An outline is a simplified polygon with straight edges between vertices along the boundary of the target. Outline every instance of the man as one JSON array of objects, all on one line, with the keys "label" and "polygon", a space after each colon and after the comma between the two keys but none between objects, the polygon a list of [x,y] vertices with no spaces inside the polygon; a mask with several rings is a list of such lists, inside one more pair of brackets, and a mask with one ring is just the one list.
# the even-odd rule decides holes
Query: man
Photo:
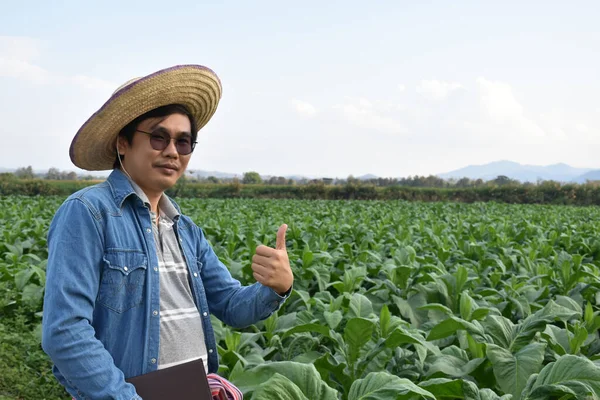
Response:
[{"label": "man", "polygon": [[183,175],[195,146],[197,133],[210,119],[216,110],[221,94],[221,82],[211,70],[196,64],[172,67],[126,83],[81,127],[71,143],[70,156],[75,165],[86,170],[114,170],[106,181],[73,194],[59,208],[49,229],[47,278],[44,307],[42,346],[54,363],[53,373],[75,399],[139,399],[127,378],[202,358],[209,372],[216,372],[219,365],[215,338],[210,319],[211,314],[233,327],[244,327],[266,318],[279,308],[292,289],[293,278],[285,246],[285,224],[277,231],[276,248],[259,246],[251,263],[256,284],[243,287],[219,260],[201,230],[189,217],[182,215],[177,204],[163,193]]}]

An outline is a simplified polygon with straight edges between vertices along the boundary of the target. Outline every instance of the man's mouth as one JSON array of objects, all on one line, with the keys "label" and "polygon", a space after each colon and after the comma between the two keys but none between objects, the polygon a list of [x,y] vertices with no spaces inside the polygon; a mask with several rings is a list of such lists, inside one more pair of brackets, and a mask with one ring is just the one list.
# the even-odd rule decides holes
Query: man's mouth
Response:
[{"label": "man's mouth", "polygon": [[163,164],[165,165],[158,165],[159,168],[163,168],[172,170],[177,171],[180,169],[175,165],[167,164]]}]

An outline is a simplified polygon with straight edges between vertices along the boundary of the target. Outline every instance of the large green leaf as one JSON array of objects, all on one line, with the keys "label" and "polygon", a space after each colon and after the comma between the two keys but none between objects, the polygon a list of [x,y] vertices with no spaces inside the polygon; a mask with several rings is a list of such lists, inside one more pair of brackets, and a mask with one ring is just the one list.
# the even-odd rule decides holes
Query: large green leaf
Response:
[{"label": "large green leaf", "polygon": [[407,299],[392,295],[392,299],[400,311],[401,314],[404,318],[409,319],[414,327],[418,327],[428,320],[427,310],[421,310],[420,308],[427,305],[427,299],[423,293],[419,293],[411,296]]},{"label": "large green leaf", "polygon": [[353,292],[366,276],[367,274],[366,268],[362,267],[355,267],[353,268],[347,269],[344,271],[343,284],[344,290],[348,292]]},{"label": "large green leaf", "polygon": [[437,373],[441,373],[450,377],[460,378],[469,375],[482,364],[486,360],[483,358],[475,358],[470,360],[466,352],[463,350],[455,346],[451,346],[443,349],[440,354],[432,358],[432,362],[427,372],[427,376],[431,376]]},{"label": "large green leaf", "polygon": [[44,287],[39,286],[35,284],[29,284],[24,287],[22,294],[22,298],[23,302],[34,304],[39,303],[42,301],[44,294]]},{"label": "large green leaf", "polygon": [[569,347],[570,349],[568,334],[565,330],[553,325],[547,325],[544,331],[541,333],[541,337],[547,341],[549,347],[554,351],[560,356],[564,355],[569,353]]},{"label": "large green leaf", "polygon": [[313,363],[323,355],[320,352],[316,351],[308,351],[310,352],[302,353],[294,357],[292,361],[294,361],[302,363],[308,363],[312,364]]},{"label": "large green leaf", "polygon": [[432,379],[421,382],[418,385],[431,393],[438,399],[475,399],[479,396],[479,391],[477,387],[474,383],[463,380],[454,380],[443,378],[435,378],[437,379]]},{"label": "large green leaf", "polygon": [[583,314],[583,310],[581,306],[581,305],[571,298],[566,296],[559,296],[561,295],[557,296],[556,297],[555,303],[560,306],[564,307],[574,312],[578,315]]},{"label": "large green leaf", "polygon": [[500,396],[494,392],[490,389],[486,388],[479,390],[478,397],[475,398],[478,400],[510,400],[514,398],[509,394],[501,396]]},{"label": "large green leaf", "polygon": [[17,290],[22,291],[29,282],[32,276],[34,275],[35,271],[33,268],[27,268],[20,271],[15,275],[14,279]]},{"label": "large green leaf", "polygon": [[357,358],[362,347],[371,339],[375,326],[373,322],[369,320],[361,318],[353,318],[348,321],[344,330],[344,339],[348,346],[349,346],[351,362],[354,362]]},{"label": "large green leaf", "polygon": [[344,389],[345,394],[349,390],[353,382],[348,372],[346,362],[336,360],[330,353],[326,353],[316,360],[315,359],[314,365],[323,379],[328,382],[331,382],[329,377],[333,377],[335,381],[339,382]]},{"label": "large green leaf", "polygon": [[459,330],[465,330],[471,334],[476,339],[483,341],[485,341],[485,333],[482,327],[478,321],[471,322],[455,317],[451,317],[435,325],[433,329],[430,332],[427,338],[428,341],[442,339],[454,334]]},{"label": "large green leaf", "polygon": [[[274,330],[276,332],[284,332],[296,326],[297,322],[297,316],[295,312],[284,314],[283,315],[277,316],[275,325]],[[272,315],[277,315],[276,313]]]},{"label": "large green leaf", "polygon": [[518,399],[530,376],[540,371],[544,357],[544,353],[546,345],[543,343],[532,343],[520,349],[514,356],[509,350],[490,343],[486,347],[486,353],[488,358],[492,364],[495,377],[501,389],[506,393],[512,394],[514,398]]},{"label": "large green leaf", "polygon": [[257,389],[251,397],[255,399],[266,400],[311,400],[303,394],[299,387],[294,384],[294,383],[284,376],[276,373],[267,381]]},{"label": "large green leaf", "polygon": [[468,321],[471,320],[471,316],[473,311],[477,309],[477,305],[473,299],[466,292],[460,293],[460,314],[461,318]]},{"label": "large green leaf", "polygon": [[[232,381],[245,395],[255,391],[262,386],[275,374],[280,374],[297,386],[305,397],[311,400],[337,400],[337,396],[336,391],[327,385],[321,378],[314,365],[288,361],[267,363],[257,366],[237,375]],[[277,381],[279,386],[290,387],[280,379]]]},{"label": "large green leaf", "polygon": [[304,324],[296,326],[293,328],[286,331],[282,336],[284,338],[292,335],[296,333],[302,333],[307,332],[318,333],[325,336],[330,337],[330,330],[327,326],[314,323],[310,323],[308,324]]},{"label": "large green leaf", "polygon": [[265,400],[311,400],[303,394],[299,387],[290,380],[282,375],[276,373],[260,386],[258,388],[254,393],[252,397],[256,399]]},{"label": "large green leaf", "polygon": [[558,304],[551,300],[543,308],[528,317],[521,323],[516,326],[513,334],[513,338],[509,347],[511,351],[517,351],[530,343],[535,335],[545,329],[545,325],[556,320],[566,321],[573,318],[581,318],[582,316],[580,312],[571,309]]},{"label": "large green leaf", "polygon": [[359,379],[352,384],[347,400],[393,400],[415,398],[424,398],[435,399],[434,395],[416,385],[408,379],[403,379],[385,372],[372,372],[363,379]]},{"label": "large green leaf", "polygon": [[483,324],[486,334],[492,338],[494,344],[506,348],[510,347],[514,334],[515,328],[513,323],[508,319],[502,316],[490,315],[485,320]]},{"label": "large green leaf", "polygon": [[307,270],[311,272],[317,281],[318,286],[320,291],[325,291],[329,283],[330,279],[330,271],[325,266],[321,266],[317,267],[312,267]]},{"label": "large green leaf", "polygon": [[595,364],[588,359],[572,355],[566,355],[561,357],[555,362],[546,365],[535,379],[528,386],[528,393],[524,393],[524,400],[545,400],[554,396],[558,397],[569,394],[576,396],[573,398],[582,399],[588,398],[595,399],[600,399],[600,367]]},{"label": "large green leaf", "polygon": [[358,293],[354,293],[351,298],[349,306],[349,317],[369,318],[373,312],[373,307],[371,301],[367,297],[363,295]]},{"label": "large green leaf", "polygon": [[446,316],[450,316],[454,314],[453,313],[451,309],[444,305],[437,303],[432,303],[419,307],[419,310],[436,311]]},{"label": "large green leaf", "polygon": [[327,323],[331,329],[336,329],[338,325],[339,325],[343,318],[343,314],[339,310],[333,311],[335,312],[324,311],[324,317]]},{"label": "large green leaf", "polygon": [[582,312],[581,307],[576,304],[572,299],[563,297],[561,302],[567,306],[559,304],[551,300],[540,310],[536,313],[539,318],[547,318],[551,321],[557,320],[566,321],[574,318],[578,319],[582,317]]},{"label": "large green leaf", "polygon": [[381,337],[386,338],[390,332],[390,325],[391,315],[388,307],[385,303],[382,308],[381,307],[379,322],[380,329],[380,333]]},{"label": "large green leaf", "polygon": [[427,343],[424,338],[415,333],[408,332],[400,328],[393,331],[384,342],[387,347],[394,348],[403,344],[419,344],[427,348]]}]

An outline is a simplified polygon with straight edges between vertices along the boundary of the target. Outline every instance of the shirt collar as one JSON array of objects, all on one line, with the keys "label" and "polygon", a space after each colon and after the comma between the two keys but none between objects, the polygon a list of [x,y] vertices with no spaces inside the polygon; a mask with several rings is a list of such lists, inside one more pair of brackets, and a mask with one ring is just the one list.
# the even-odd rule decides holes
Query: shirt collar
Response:
[{"label": "shirt collar", "polygon": [[[171,202],[167,196],[163,193],[160,198],[158,203],[161,216],[165,216],[172,221],[174,221],[178,218],[180,214]],[[146,205],[150,208],[150,203],[148,197],[138,184],[134,181],[126,174],[125,175],[131,184],[135,192]]]}]

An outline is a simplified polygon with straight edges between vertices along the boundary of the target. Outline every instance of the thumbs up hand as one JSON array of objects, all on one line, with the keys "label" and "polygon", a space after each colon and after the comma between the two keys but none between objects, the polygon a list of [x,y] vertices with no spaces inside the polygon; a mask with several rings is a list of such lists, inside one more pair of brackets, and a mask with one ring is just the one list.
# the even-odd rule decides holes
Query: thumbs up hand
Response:
[{"label": "thumbs up hand", "polygon": [[285,234],[288,226],[284,224],[279,227],[277,234],[276,245],[275,249],[264,245],[258,246],[255,254],[252,259],[252,265],[253,275],[256,280],[262,284],[271,288],[279,294],[282,295],[290,289],[293,283],[293,277],[286,248]]}]

